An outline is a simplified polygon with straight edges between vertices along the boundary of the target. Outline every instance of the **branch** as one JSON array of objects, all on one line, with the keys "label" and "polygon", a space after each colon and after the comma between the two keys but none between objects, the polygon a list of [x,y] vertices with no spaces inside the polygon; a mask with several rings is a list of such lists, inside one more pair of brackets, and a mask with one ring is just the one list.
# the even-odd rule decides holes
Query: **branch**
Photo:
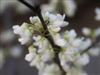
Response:
[{"label": "branch", "polygon": [[33,11],[35,12],[35,14],[37,13],[35,11],[37,10],[35,8],[25,1],[23,0],[17,0],[20,2],[25,5]]},{"label": "branch", "polygon": [[[21,0],[17,0],[19,1],[25,5],[33,11],[39,18],[43,26],[44,30],[46,30],[45,34],[48,34],[49,32],[46,24],[45,23],[45,22],[42,16],[40,6],[38,6],[35,8],[26,2],[27,1]],[[51,39],[51,35],[50,34],[48,38],[48,36],[44,36],[49,39],[49,42],[53,45],[55,45],[53,39]]]},{"label": "branch", "polygon": [[[44,30],[46,30],[45,35],[47,34],[51,34],[50,33],[48,30],[47,25],[46,25],[42,15],[41,12],[40,6],[36,6],[35,8],[26,2],[27,1],[21,0],[17,0],[19,1],[25,5],[29,8],[34,12],[35,12],[35,13],[39,18],[43,26]],[[54,62],[58,64],[63,74],[61,75],[65,75],[66,73],[63,69],[61,65],[60,64],[59,56],[58,55],[61,49],[61,47],[60,47],[55,44],[51,35],[47,35],[49,36],[44,36],[47,40],[48,38],[48,40],[54,49],[55,53],[55,55]],[[60,50],[59,51],[59,49],[60,49]]]}]

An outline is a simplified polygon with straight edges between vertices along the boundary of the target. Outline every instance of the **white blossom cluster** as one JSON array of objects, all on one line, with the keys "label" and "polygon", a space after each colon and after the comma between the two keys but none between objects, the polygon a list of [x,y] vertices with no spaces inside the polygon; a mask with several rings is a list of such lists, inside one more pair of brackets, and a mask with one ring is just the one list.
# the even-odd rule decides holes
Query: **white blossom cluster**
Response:
[{"label": "white blossom cluster", "polygon": [[89,36],[93,38],[100,36],[100,28],[99,27],[95,29],[93,29],[85,27],[85,28],[82,29],[82,32],[84,35],[89,37]]},{"label": "white blossom cluster", "polygon": [[[68,17],[73,17],[76,11],[77,7],[76,2],[73,0],[50,0],[50,3],[49,4],[45,4],[41,6],[42,12],[48,12],[46,11],[53,12],[57,12],[57,8],[59,12],[61,10],[62,10],[63,8],[64,14],[65,12]],[[60,7],[61,9],[58,8]],[[60,5],[61,5],[62,6],[60,6]]]},{"label": "white blossom cluster", "polygon": [[[85,28],[82,29],[82,34],[83,32],[84,36],[89,37],[94,41],[97,40],[95,38],[100,36],[100,28],[93,29],[85,27]],[[100,45],[98,44],[97,46],[90,49],[88,53],[93,56],[98,56],[100,53]]]},{"label": "white blossom cluster", "polygon": [[100,21],[100,8],[96,7],[98,8],[95,8],[95,14],[96,12],[95,20]]},{"label": "white blossom cluster", "polygon": [[[42,14],[45,22],[47,26],[48,30],[50,34],[46,34],[44,37],[44,32],[47,30],[44,30],[40,20],[37,16],[31,17],[30,18],[30,23],[23,23],[21,26],[17,25],[13,26],[14,33],[20,36],[21,37],[17,40],[23,45],[28,44],[29,46],[28,51],[29,49],[29,53],[25,56],[25,60],[26,60],[31,63],[30,64],[31,66],[35,66],[39,71],[39,75],[61,75],[62,73],[60,68],[57,63],[54,62],[55,54],[54,48],[52,46],[50,42],[45,36],[51,35],[53,39],[54,43],[60,47],[61,47],[61,49],[58,55],[59,56],[60,64],[63,69],[66,73],[66,75],[87,75],[87,73],[86,73],[82,70],[83,66],[86,66],[89,62],[89,53],[87,53],[81,54],[81,52],[88,48],[91,44],[92,42],[90,38],[86,39],[83,37],[78,37],[78,36],[74,29],[70,30],[67,30],[62,33],[63,32],[60,32],[62,28],[63,27],[67,26],[69,23],[66,21],[64,21],[65,15],[56,14],[52,14],[48,12],[44,14]],[[87,32],[85,29],[83,32]]]}]

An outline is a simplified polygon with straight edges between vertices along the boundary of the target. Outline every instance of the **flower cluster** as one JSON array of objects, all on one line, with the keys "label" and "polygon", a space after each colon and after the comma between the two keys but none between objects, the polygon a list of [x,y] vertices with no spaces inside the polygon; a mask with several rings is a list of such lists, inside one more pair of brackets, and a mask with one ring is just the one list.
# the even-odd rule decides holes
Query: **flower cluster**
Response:
[{"label": "flower cluster", "polygon": [[100,8],[96,7],[98,8],[95,8],[95,12],[96,14],[95,18],[98,22],[100,19]]},{"label": "flower cluster", "polygon": [[[100,28],[93,29],[87,28],[86,27],[82,29],[82,32],[85,37],[88,37],[92,39],[92,41],[96,41],[96,38],[100,36]],[[88,53],[93,56],[98,56],[100,53],[100,45],[98,43],[96,46],[90,49]]]},{"label": "flower cluster", "polygon": [[[31,62],[30,65],[32,66],[36,66],[39,70],[40,66],[41,68],[45,66],[43,65],[49,61],[53,61],[52,60],[54,57],[54,53],[53,49],[47,40],[43,37],[38,35],[39,36],[33,36],[33,40],[35,40],[35,43],[34,41],[33,46],[32,44],[29,48],[29,54],[26,55],[25,59],[30,62]],[[38,47],[38,49],[35,48]]]},{"label": "flower cluster", "polygon": [[92,29],[86,27],[82,29],[82,32],[86,37],[90,37],[95,39],[96,37],[100,36],[100,28]]},{"label": "flower cluster", "polygon": [[73,17],[76,11],[77,7],[77,6],[74,0],[50,0],[50,3],[48,4],[43,4],[41,8],[42,10],[42,12],[48,12],[46,11],[53,12],[60,12],[60,10],[63,10],[64,14],[65,12],[68,17]]},{"label": "flower cluster", "polygon": [[17,25],[13,26],[14,32],[14,33],[19,35],[20,36],[19,41],[22,45],[27,44],[31,45],[28,47],[29,53],[25,56],[25,60],[26,60],[31,63],[30,64],[31,66],[35,66],[39,71],[39,75],[61,75],[62,73],[60,68],[58,64],[54,62],[54,58],[56,58],[55,52],[54,48],[55,49],[50,42],[45,36],[51,35],[55,44],[61,48],[60,50],[58,49],[60,52],[59,51],[58,56],[60,63],[61,66],[66,73],[68,75],[87,75],[81,68],[89,63],[89,54],[87,53],[82,53],[84,54],[80,53],[85,50],[90,46],[92,41],[88,38],[88,39],[83,38],[85,37],[78,37],[78,36],[74,29],[70,30],[67,30],[62,33],[63,32],[60,32],[62,28],[63,27],[67,26],[69,23],[66,21],[64,21],[65,15],[56,14],[52,14],[48,12],[44,14],[42,14],[46,25],[49,32],[48,34],[43,34],[48,30],[44,30],[42,24],[40,20],[37,16],[31,17],[30,18],[30,24],[28,23],[23,23],[21,26]]}]

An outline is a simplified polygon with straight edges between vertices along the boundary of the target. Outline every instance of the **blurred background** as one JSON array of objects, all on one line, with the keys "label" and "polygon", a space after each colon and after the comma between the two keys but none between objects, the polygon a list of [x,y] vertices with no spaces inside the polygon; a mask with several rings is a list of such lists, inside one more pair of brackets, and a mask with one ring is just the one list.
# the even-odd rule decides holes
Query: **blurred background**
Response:
[{"label": "blurred background", "polygon": [[[30,16],[34,16],[34,13],[28,8],[27,7],[16,0],[0,0],[0,75],[37,75],[37,69],[35,68],[30,67],[27,61],[24,60],[24,57],[27,52],[28,52],[27,47],[23,46],[21,46],[17,39],[17,36],[13,34],[12,27],[12,26],[17,24],[20,25],[24,22],[29,22],[29,18]],[[96,13],[95,12],[95,8],[100,8],[100,0],[74,0],[76,4],[77,8],[75,11],[75,12],[74,16],[70,17],[67,13],[66,19],[70,24],[68,28],[68,29],[72,29],[74,28],[81,36],[81,29],[84,27],[88,27],[93,29],[96,28],[100,27],[100,21],[95,20]],[[85,69],[89,75],[100,75],[100,56],[96,57],[91,57],[91,62],[85,68]],[[34,6],[35,4],[37,5],[49,3],[49,0],[25,0],[27,1],[32,5]]]}]

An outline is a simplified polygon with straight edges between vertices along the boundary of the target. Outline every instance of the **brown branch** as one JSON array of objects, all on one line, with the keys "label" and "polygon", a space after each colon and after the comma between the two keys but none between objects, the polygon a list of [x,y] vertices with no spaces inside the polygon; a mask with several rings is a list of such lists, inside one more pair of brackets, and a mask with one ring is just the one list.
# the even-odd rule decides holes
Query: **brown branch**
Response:
[{"label": "brown branch", "polygon": [[[47,34],[51,34],[50,33],[48,30],[47,25],[46,25],[42,15],[41,12],[40,6],[36,6],[35,8],[26,2],[27,1],[21,0],[17,0],[19,1],[25,5],[29,8],[34,12],[35,12],[35,13],[39,18],[43,26],[44,30],[46,30],[45,35]],[[55,55],[54,62],[58,64],[63,74],[61,75],[65,75],[66,73],[63,69],[61,65],[60,64],[59,56],[58,55],[61,49],[61,47],[60,47],[55,44],[51,35],[47,35],[49,36],[44,36],[47,40],[48,38],[48,40],[54,49],[55,53]],[[59,51],[59,49],[60,49],[60,50]]]}]

